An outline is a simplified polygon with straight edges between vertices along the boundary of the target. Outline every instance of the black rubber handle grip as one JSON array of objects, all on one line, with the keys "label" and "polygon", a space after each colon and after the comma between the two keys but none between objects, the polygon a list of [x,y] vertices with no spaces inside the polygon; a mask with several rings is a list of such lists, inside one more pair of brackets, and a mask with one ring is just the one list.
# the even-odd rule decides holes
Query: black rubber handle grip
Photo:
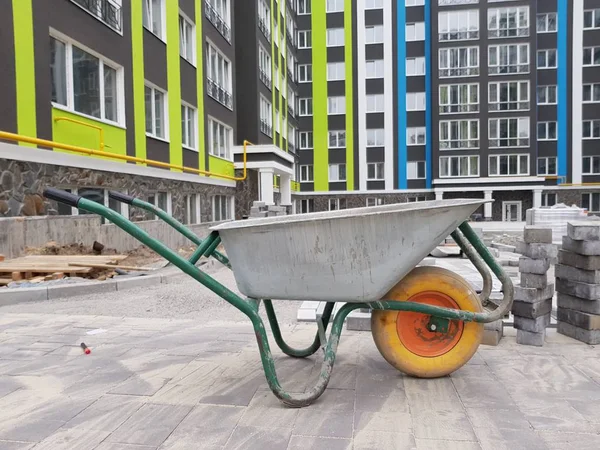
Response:
[{"label": "black rubber handle grip", "polygon": [[133,202],[135,198],[129,195],[114,191],[109,191],[108,196],[109,194],[109,197],[120,202],[125,203],[131,205]]},{"label": "black rubber handle grip", "polygon": [[73,207],[77,208],[78,204],[82,197],[71,193],[53,188],[46,188],[43,192],[44,197],[48,198]]}]

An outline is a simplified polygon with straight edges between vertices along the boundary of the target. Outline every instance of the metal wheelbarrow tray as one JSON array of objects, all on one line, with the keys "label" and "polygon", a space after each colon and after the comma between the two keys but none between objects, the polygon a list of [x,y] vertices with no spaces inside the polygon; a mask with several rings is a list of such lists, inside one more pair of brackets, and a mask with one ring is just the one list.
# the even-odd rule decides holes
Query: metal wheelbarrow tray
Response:
[{"label": "metal wheelbarrow tray", "polygon": [[[215,226],[204,240],[200,238],[168,214],[151,204],[118,192],[109,193],[110,198],[151,212],[197,245],[196,251],[186,260],[118,213],[100,204],[63,191],[49,188],[43,192],[46,197],[103,217],[128,233],[244,313],[253,324],[265,375],[271,390],[284,404],[294,407],[307,406],[321,396],[329,383],[344,322],[350,311],[361,308],[372,309],[372,332],[375,343],[384,358],[393,366],[409,375],[430,378],[447,375],[461,367],[476,353],[483,334],[483,323],[499,320],[509,311],[513,300],[513,283],[465,220],[486,201],[474,200],[443,200],[301,215],[230,222]],[[302,359],[323,350],[322,370],[316,385],[305,393],[291,394],[282,388],[277,376],[266,330],[258,310],[263,303],[275,341],[284,354]],[[317,331],[311,345],[303,349],[291,348],[283,339],[272,302],[273,299],[326,301],[323,314],[317,321]],[[479,272],[484,280],[482,292],[478,295],[466,281],[450,271],[435,267],[414,267],[450,234]],[[239,289],[247,298],[242,298],[196,267],[201,257],[213,257],[233,271]],[[502,283],[504,299],[496,310],[485,310],[492,287],[491,270]],[[335,302],[345,303],[332,318]],[[216,251],[222,240],[228,256]],[[325,334],[331,321],[329,339]]]}]

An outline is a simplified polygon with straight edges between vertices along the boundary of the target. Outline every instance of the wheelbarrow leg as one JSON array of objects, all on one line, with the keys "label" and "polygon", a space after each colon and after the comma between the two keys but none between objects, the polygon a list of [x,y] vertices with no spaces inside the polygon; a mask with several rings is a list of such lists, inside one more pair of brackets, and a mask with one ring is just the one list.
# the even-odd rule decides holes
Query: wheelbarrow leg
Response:
[{"label": "wheelbarrow leg", "polygon": [[[312,355],[317,352],[321,345],[321,341],[318,330],[312,345],[307,348],[303,349],[296,349],[289,346],[285,341],[282,336],[278,321],[271,300],[263,300],[264,305],[275,340],[282,352],[291,357],[298,358],[304,358]],[[325,306],[322,317],[322,323],[324,330],[326,330],[334,307],[334,302],[328,302]]]}]

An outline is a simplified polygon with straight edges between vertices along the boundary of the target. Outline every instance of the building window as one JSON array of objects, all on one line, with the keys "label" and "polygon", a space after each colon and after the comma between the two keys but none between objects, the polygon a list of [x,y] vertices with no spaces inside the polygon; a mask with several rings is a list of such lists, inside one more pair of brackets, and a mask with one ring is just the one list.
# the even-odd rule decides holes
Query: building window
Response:
[{"label": "building window", "polygon": [[479,112],[479,101],[478,97],[479,93],[479,84],[457,84],[455,85],[444,85],[440,86],[440,97],[439,104],[440,114],[460,113]]},{"label": "building window", "polygon": [[459,10],[457,11],[439,12],[438,18],[439,34],[439,41],[464,40],[479,39],[479,10]]},{"label": "building window", "polygon": [[260,98],[260,110],[261,132],[267,136],[272,137],[272,126],[273,116],[272,105],[266,98],[261,95]]},{"label": "building window", "polygon": [[327,0],[326,3],[326,12],[343,12],[344,10],[344,0]]},{"label": "building window", "polygon": [[537,159],[537,174],[543,176],[549,176],[557,174],[557,170],[556,157],[541,157]]},{"label": "building window", "polygon": [[334,97],[328,97],[328,114],[333,115],[342,114],[346,114],[346,98],[343,96],[338,96]]},{"label": "building window", "polygon": [[529,97],[529,82],[519,81],[507,82],[489,83],[489,111],[504,111],[529,110],[530,106]]},{"label": "building window", "polygon": [[271,15],[270,8],[264,0],[259,0],[258,9],[258,25],[268,42],[271,42]]},{"label": "building window", "polygon": [[343,129],[339,131],[329,131],[329,148],[345,148],[346,146],[346,133]]},{"label": "building window", "polygon": [[211,43],[206,42],[206,59],[207,73],[208,95],[231,110],[233,106],[232,91],[232,84],[231,65],[230,61],[221,54]]},{"label": "building window", "polygon": [[410,92],[406,94],[406,111],[426,111],[426,97],[425,92]]},{"label": "building window", "polygon": [[510,45],[504,45],[490,46],[488,52],[488,70],[490,75],[502,74],[529,73],[529,44],[512,44]]},{"label": "building window", "polygon": [[592,84],[583,84],[583,102],[590,103],[595,103],[600,102],[600,84],[596,83]]},{"label": "building window", "polygon": [[583,168],[582,173],[585,175],[600,175],[600,156],[594,156],[592,157],[583,157]]},{"label": "building window", "polygon": [[299,65],[298,68],[298,81],[299,83],[303,83],[312,82],[312,65],[310,64],[305,64],[303,65]]},{"label": "building window", "polygon": [[179,20],[180,50],[180,55],[194,66],[196,64],[195,55],[196,55],[195,44],[195,24],[181,14],[180,13]]},{"label": "building window", "polygon": [[298,0],[298,15],[305,15],[311,14],[311,0]]},{"label": "building window", "polygon": [[366,61],[366,78],[371,79],[384,78],[384,60],[370,60]]},{"label": "building window", "polygon": [[366,113],[373,113],[384,112],[385,108],[385,99],[383,94],[371,94],[366,96],[367,103],[366,108]]},{"label": "building window", "polygon": [[479,156],[448,156],[446,157],[440,157],[440,178],[459,177],[479,177]]},{"label": "building window", "polygon": [[407,180],[423,179],[427,178],[426,177],[426,166],[425,161],[411,161],[407,163]]},{"label": "building window", "polygon": [[553,206],[557,204],[557,194],[555,193],[543,193],[542,196],[542,207],[549,207]]},{"label": "building window", "polygon": [[263,83],[268,89],[272,89],[272,80],[271,76],[272,72],[272,63],[270,53],[259,44],[259,64],[260,78]]},{"label": "building window", "polygon": [[537,137],[538,141],[557,141],[557,122],[552,121],[550,122],[538,122],[537,127]]},{"label": "building window", "polygon": [[365,31],[365,44],[374,44],[383,43],[384,35],[384,30],[383,25],[374,25],[372,26],[366,26]]},{"label": "building window", "polygon": [[[159,191],[148,195],[148,203],[149,203],[166,212],[171,215],[172,209],[172,202],[171,195],[167,192],[163,192]],[[156,220],[156,217],[153,218]]]},{"label": "building window", "polygon": [[329,181],[332,182],[346,181],[346,164],[329,164]]},{"label": "building window", "polygon": [[[468,4],[475,4],[479,3],[479,0],[438,0],[438,5],[441,6],[450,6]],[[512,1],[510,0],[489,0],[489,4],[495,1]]]},{"label": "building window", "polygon": [[382,9],[384,6],[384,0],[365,0],[365,8],[366,10],[373,9]]},{"label": "building window", "polygon": [[164,7],[165,5],[164,0],[143,0],[143,26],[161,39],[165,41]]},{"label": "building window", "polygon": [[275,109],[275,129],[276,133],[280,133],[280,114],[279,110]]},{"label": "building window", "polygon": [[589,120],[587,121],[583,121],[582,135],[583,139],[600,139],[600,120]]},{"label": "building window", "polygon": [[372,207],[384,205],[384,203],[383,199],[379,198],[372,197],[368,197],[366,200],[366,207]]},{"label": "building window", "polygon": [[301,165],[300,168],[300,181],[303,182],[313,182],[314,180],[314,169],[313,165]]},{"label": "building window", "polygon": [[367,163],[367,181],[373,181],[384,180],[384,163]]},{"label": "building window", "polygon": [[405,0],[405,6],[409,7],[412,6],[422,6],[425,4],[425,0]]},{"label": "building window", "polygon": [[537,69],[542,69],[557,68],[557,49],[547,49],[543,50],[537,50]]},{"label": "building window", "polygon": [[600,65],[600,47],[595,47],[591,48],[583,48],[583,66],[596,66]]},{"label": "building window", "polygon": [[345,32],[344,28],[333,28],[326,30],[326,43],[327,47],[331,47],[344,46]]},{"label": "building window", "polygon": [[488,10],[488,35],[490,38],[513,37],[524,37],[529,36],[529,7],[512,7],[510,8],[492,9]]},{"label": "building window", "polygon": [[416,57],[412,58],[406,58],[406,76],[420,76],[425,75],[426,67],[425,57]]},{"label": "building window", "polygon": [[407,23],[405,30],[406,36],[405,34],[405,39],[407,42],[412,41],[425,41],[425,22],[417,22],[415,23]]},{"label": "building window", "polygon": [[479,148],[479,120],[454,120],[450,121],[444,121],[440,122],[440,150],[470,149],[475,148]]},{"label": "building window", "polygon": [[367,147],[381,147],[385,146],[385,129],[367,129],[366,138],[367,136]]},{"label": "building window", "polygon": [[548,33],[557,32],[557,13],[547,13],[543,14],[537,14],[536,27],[538,33]]},{"label": "building window", "polygon": [[300,205],[301,203],[301,208],[300,213],[302,214],[311,213],[315,211],[314,204],[314,199],[302,199]]},{"label": "building window", "polygon": [[304,30],[302,31],[298,31],[298,49],[308,49],[312,47],[312,34],[310,30]]},{"label": "building window", "polygon": [[[537,105],[552,105],[557,104],[557,85],[550,85],[548,86],[537,86]],[[585,85],[584,87],[584,102],[585,100]]]},{"label": "building window", "polygon": [[595,9],[591,10],[584,11],[584,29],[600,29],[600,9]]},{"label": "building window", "polygon": [[523,117],[519,118],[489,119],[489,148],[516,147],[520,147],[529,146],[530,140],[530,121],[529,117]]},{"label": "building window", "polygon": [[506,176],[525,175],[529,175],[529,154],[514,154],[510,155],[489,155],[489,176]]},{"label": "building window", "polygon": [[426,145],[426,127],[408,127],[407,130],[407,146],[415,146]]},{"label": "building window", "polygon": [[439,50],[439,76],[443,78],[450,77],[476,76],[480,74],[479,66],[479,47],[465,47],[463,48],[448,48]]},{"label": "building window", "polygon": [[195,150],[197,149],[196,143],[197,129],[197,114],[196,109],[188,105],[182,104],[181,108],[182,120],[182,145],[190,149]]},{"label": "building window", "polygon": [[184,196],[184,218],[186,224],[197,224],[201,222],[200,205],[200,196],[197,194],[192,194],[190,195]]},{"label": "building window", "polygon": [[343,210],[347,209],[346,200],[347,199],[340,199],[337,198],[333,199],[329,199],[329,210],[332,211],[339,210]]},{"label": "building window", "polygon": [[304,131],[299,133],[299,139],[300,149],[312,149],[313,147],[313,132],[310,132]]},{"label": "building window", "polygon": [[232,196],[216,195],[212,197],[213,215],[213,222],[219,222],[233,219],[232,218],[233,200]]},{"label": "building window", "polygon": [[167,130],[168,128],[167,117],[165,113],[167,109],[167,93],[155,87],[146,85],[145,88],[145,106],[146,128],[146,134],[149,136],[162,139],[167,139]]},{"label": "building window", "polygon": [[94,118],[120,124],[124,122],[124,114],[121,110],[124,104],[123,68],[109,62],[99,55],[94,55],[81,49],[77,45],[66,39],[60,39],[50,36],[50,62],[52,102],[57,105],[61,105],[67,109]]},{"label": "building window", "polygon": [[311,98],[300,98],[299,101],[299,115],[302,116],[312,116],[313,112],[313,99]]},{"label": "building window", "polygon": [[233,138],[232,140],[233,133],[232,129],[226,125],[212,118],[208,118],[208,132],[209,154],[223,159],[232,160],[231,148],[233,144]]},{"label": "building window", "polygon": [[345,62],[331,62],[327,64],[327,81],[340,81],[345,80]]},{"label": "building window", "polygon": [[288,146],[292,152],[295,152],[296,142],[296,135],[297,131],[296,128],[295,128],[290,125],[288,125]]},{"label": "building window", "polygon": [[582,208],[586,209],[587,211],[592,213],[596,213],[600,212],[600,193],[583,193],[582,196]]}]

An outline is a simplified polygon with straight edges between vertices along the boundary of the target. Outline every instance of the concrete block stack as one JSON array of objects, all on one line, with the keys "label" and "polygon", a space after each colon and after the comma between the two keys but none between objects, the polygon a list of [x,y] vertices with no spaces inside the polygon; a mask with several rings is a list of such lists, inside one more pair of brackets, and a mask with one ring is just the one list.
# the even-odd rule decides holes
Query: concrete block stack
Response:
[{"label": "concrete block stack", "polygon": [[600,221],[574,221],[567,224],[567,236],[563,236],[563,246],[559,253],[558,258],[559,264],[555,266],[558,310],[557,315],[559,333],[592,345],[600,344]]},{"label": "concrete block stack", "polygon": [[550,325],[552,306],[552,301],[554,294],[554,283],[548,283],[548,272],[551,263],[557,259],[557,247],[552,244],[552,230],[548,228],[543,228],[532,226],[526,226],[524,232],[524,239],[517,244],[517,252],[523,255],[519,260],[520,285],[515,287],[515,293],[512,311],[514,318],[514,326],[517,330],[517,343],[522,345],[543,346],[545,340],[546,328]]},{"label": "concrete block stack", "polygon": [[259,218],[279,216],[283,216],[287,215],[287,209],[285,206],[267,205],[263,202],[255,201],[252,206],[250,210],[250,219]]}]

